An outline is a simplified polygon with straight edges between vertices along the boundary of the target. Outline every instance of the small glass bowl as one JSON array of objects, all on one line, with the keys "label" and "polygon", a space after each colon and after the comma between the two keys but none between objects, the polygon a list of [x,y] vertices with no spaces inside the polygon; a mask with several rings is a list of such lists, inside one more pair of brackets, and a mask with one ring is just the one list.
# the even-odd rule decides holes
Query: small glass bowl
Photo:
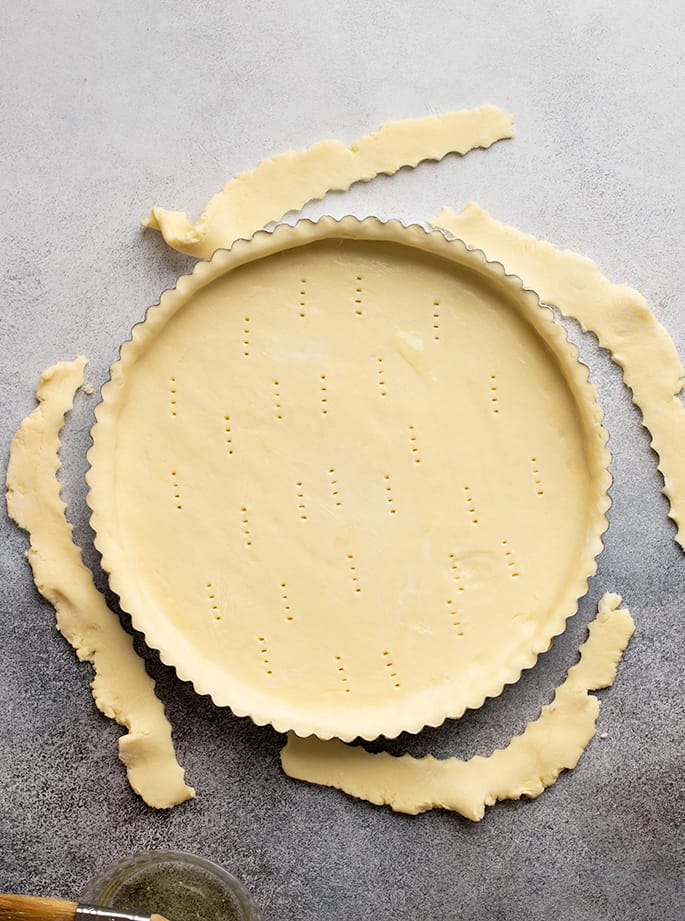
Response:
[{"label": "small glass bowl", "polygon": [[261,921],[259,910],[250,893],[239,880],[219,866],[203,858],[187,853],[168,850],[150,850],[122,858],[105,868],[87,884],[80,898],[80,903],[133,911],[144,914],[161,914],[170,921]]}]

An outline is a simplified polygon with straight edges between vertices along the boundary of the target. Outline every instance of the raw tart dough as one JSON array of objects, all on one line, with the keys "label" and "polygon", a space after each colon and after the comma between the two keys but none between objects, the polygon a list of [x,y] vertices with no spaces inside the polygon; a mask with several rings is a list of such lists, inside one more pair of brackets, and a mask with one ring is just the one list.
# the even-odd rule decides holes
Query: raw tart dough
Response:
[{"label": "raw tart dough", "polygon": [[59,468],[59,435],[67,412],[72,408],[74,395],[82,383],[86,361],[83,357],[56,365],[43,373],[37,388],[38,407],[23,421],[12,443],[7,474],[7,511],[19,526],[29,532],[31,544],[27,554],[39,592],[55,607],[58,628],[76,651],[79,659],[91,662],[96,670],[91,689],[98,708],[130,731],[119,739],[119,753],[132,787],[150,807],[169,808],[194,796],[194,790],[185,784],[183,771],[176,761],[170,727],[143,662],[134,651],[133,642],[94,585],[90,571],[83,564],[79,548],[73,542],[71,525],[67,522],[57,476]]},{"label": "raw tart dough", "polygon": [[486,808],[499,800],[536,797],[556,781],[562,770],[574,768],[594,734],[600,706],[598,699],[587,692],[611,686],[621,657],[634,631],[634,623],[627,609],[619,609],[620,596],[606,593],[600,601],[597,618],[589,625],[589,637],[580,650],[580,661],[570,669],[565,680],[556,691],[552,702],[543,708],[540,716],[506,746],[485,757],[477,756],[467,761],[455,758],[439,760],[431,756],[416,758],[409,755],[394,757],[385,753],[371,754],[359,746],[348,746],[338,740],[301,739],[291,734],[280,756],[284,770],[291,777],[336,788],[377,805],[389,805],[394,811],[415,814],[435,808],[453,810],[474,821],[482,820]]},{"label": "raw tart dough", "polygon": [[577,319],[583,330],[592,332],[622,370],[625,383],[632,392],[634,402],[641,411],[644,425],[651,435],[651,444],[659,459],[659,467],[664,479],[664,492],[670,504],[670,516],[677,526],[676,540],[685,550],[685,468],[682,460],[685,455],[685,408],[678,396],[682,391],[685,372],[669,334],[656,318],[640,293],[628,285],[611,283],[590,259],[569,250],[563,250],[496,220],[472,201],[459,215],[446,207],[431,222],[501,262],[538,293],[542,302],[557,307],[564,315]]},{"label": "raw tart dough", "polygon": [[[574,296],[567,297],[570,289],[559,285],[552,296],[543,293],[543,299],[555,304],[569,316],[578,316],[584,326],[595,332],[601,325],[600,341],[612,351],[612,357],[625,365],[626,381],[633,387],[635,401],[642,410],[645,423],[654,436],[654,445],[662,456],[661,468],[669,489],[674,518],[679,524],[678,511],[685,498],[679,479],[670,475],[677,472],[677,465],[665,460],[660,446],[667,443],[656,432],[665,432],[666,425],[672,425],[671,433],[677,432],[679,445],[683,442],[683,420],[671,397],[680,391],[683,372],[667,333],[644,307],[637,292],[631,292],[628,298],[607,300],[605,286],[601,298],[578,301]],[[324,175],[324,190],[313,190],[306,181],[306,166],[313,157],[317,168],[319,153],[302,151],[296,154],[289,152],[228,184],[227,188],[243,191],[247,200],[262,202],[270,198],[263,184],[275,167],[284,166],[288,171],[288,189],[292,188],[293,172],[298,180],[298,195],[316,198],[329,188],[340,188],[358,179],[367,178],[360,174],[350,179],[345,171],[342,176]],[[547,257],[553,252],[573,273],[582,268],[582,275],[595,282],[602,280],[596,267],[588,260],[570,253],[560,253],[549,245],[490,220],[490,230],[496,226],[501,232],[495,236],[488,234],[487,244],[483,243],[484,220],[479,230],[481,243],[491,255],[498,255],[492,247],[496,242],[507,265],[514,254],[517,267],[526,262],[525,253],[534,261],[529,266],[535,271],[535,260],[539,260],[539,268],[544,269]],[[296,202],[288,194],[288,199],[268,208],[262,220],[254,220],[248,215],[242,233],[247,236],[256,228],[296,206]],[[217,222],[217,246],[228,246],[241,232],[228,215],[224,215],[223,222]],[[660,360],[654,363],[651,370],[635,351],[638,346],[667,357],[666,363]],[[473,237],[473,221],[466,222],[459,216],[461,236],[471,235],[471,242],[477,245]],[[201,255],[203,241],[198,238],[206,233],[200,221],[197,246],[187,240],[194,255]],[[174,239],[173,227],[176,219],[172,216],[166,236],[171,245],[183,242]],[[510,243],[517,237],[521,245],[517,250],[503,245],[508,234]],[[449,217],[444,212],[437,220],[450,228]],[[611,286],[614,294],[630,292],[623,286]],[[325,168],[338,169],[336,159],[327,160]],[[609,323],[603,315],[609,304],[613,321]],[[665,393],[667,408],[659,406]],[[470,219],[478,215],[466,209]],[[526,278],[528,269],[517,271]],[[217,209],[211,217],[218,216],[222,209]],[[647,386],[639,386],[643,377]],[[156,215],[166,214],[155,208]],[[210,239],[207,251],[214,245]],[[501,135],[510,137],[510,131]]]},{"label": "raw tart dough", "polygon": [[380,174],[392,175],[404,166],[414,167],[425,160],[440,160],[451,153],[464,154],[475,148],[489,148],[495,141],[513,137],[512,120],[495,106],[485,105],[475,109],[450,112],[427,117],[389,122],[370,135],[360,138],[348,147],[338,140],[325,140],[299,151],[290,150],[263,161],[254,169],[245,172],[230,180],[207,204],[197,224],[192,226],[185,213],[154,207],[142,226],[159,230],[168,244],[181,252],[208,259],[217,248],[230,246],[237,239],[248,238],[271,222],[334,190],[346,190],[355,182],[370,180]]},{"label": "raw tart dough", "polygon": [[392,736],[461,715],[518,678],[564,627],[596,566],[608,503],[606,434],[586,369],[549,311],[500,267],[439,233],[378,220],[326,219],[263,233],[201,263],[153,308],[122,349],[96,414],[88,477],[96,540],[114,589],[151,646],[200,692],[258,722],[325,738]]}]

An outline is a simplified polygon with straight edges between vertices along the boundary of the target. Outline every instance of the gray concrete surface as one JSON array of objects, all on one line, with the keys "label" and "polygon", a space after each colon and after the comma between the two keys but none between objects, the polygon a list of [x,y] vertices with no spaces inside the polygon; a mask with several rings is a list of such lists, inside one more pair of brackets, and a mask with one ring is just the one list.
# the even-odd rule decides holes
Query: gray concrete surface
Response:
[{"label": "gray concrete surface", "polygon": [[[592,256],[612,279],[629,281],[644,293],[685,357],[684,57],[685,8],[679,2],[465,2],[242,2],[95,3],[74,0],[4,3],[0,7],[0,416],[2,465],[14,430],[33,405],[33,386],[43,367],[82,352],[91,359],[87,378],[97,390],[130,327],[192,261],[166,250],[157,235],[140,233],[136,222],[154,202],[195,212],[228,176],[275,152],[330,136],[349,140],[386,120],[493,101],[515,115],[516,140],[329,197],[306,213],[373,213],[414,221],[472,198],[506,221]],[[459,722],[394,742],[391,750],[467,755],[503,744],[537,714],[572,661],[601,592],[618,590],[632,609],[638,626],[614,688],[602,694],[600,732],[577,767],[537,800],[497,805],[478,826],[437,811],[413,819],[286,779],[278,766],[281,738],[195,696],[152,652],[144,653],[173,723],[179,754],[199,799],[167,813],[155,814],[130,792],[115,753],[120,730],[95,711],[88,690],[91,673],[55,631],[53,612],[37,595],[23,554],[27,539],[0,513],[0,889],[75,896],[90,875],[114,857],[149,846],[181,847],[217,860],[242,877],[262,905],[265,919],[463,919],[467,921],[683,921],[683,659],[685,560],[675,545],[655,458],[619,373],[592,339],[570,326],[602,397],[614,455],[611,521],[598,573],[567,632],[516,686]],[[96,397],[80,396],[65,433],[63,489],[86,558],[97,566],[84,498],[85,447]]]}]

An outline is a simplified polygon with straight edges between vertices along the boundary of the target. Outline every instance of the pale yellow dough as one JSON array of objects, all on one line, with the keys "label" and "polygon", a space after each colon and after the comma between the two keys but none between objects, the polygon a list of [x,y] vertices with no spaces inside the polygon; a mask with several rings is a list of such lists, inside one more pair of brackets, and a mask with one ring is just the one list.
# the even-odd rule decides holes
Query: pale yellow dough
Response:
[{"label": "pale yellow dough", "polygon": [[597,618],[589,626],[589,637],[580,650],[580,662],[570,669],[566,679],[556,692],[553,701],[542,709],[541,715],[507,746],[485,757],[477,756],[467,761],[456,759],[438,760],[431,756],[418,759],[408,755],[394,757],[384,753],[372,754],[357,746],[349,746],[337,740],[301,739],[291,734],[280,756],[284,770],[291,777],[336,788],[377,805],[388,805],[395,811],[414,814],[437,808],[453,810],[474,821],[482,820],[486,808],[499,800],[536,797],[555,782],[562,770],[574,768],[594,734],[600,705],[598,699],[587,692],[610,686],[614,680],[618,663],[634,630],[633,621],[627,609],[619,610],[620,596],[608,593],[601,599]]},{"label": "pale yellow dough", "polygon": [[683,367],[669,334],[658,321],[639,292],[627,285],[611,283],[590,259],[568,250],[563,250],[495,220],[475,203],[470,203],[459,215],[446,208],[430,222],[435,226],[445,229],[471,246],[481,249],[491,258],[496,259],[538,293],[543,303],[555,306],[565,315],[577,319],[583,328],[596,334],[601,346],[609,350],[612,358],[622,369],[625,383],[630,389],[652,439],[652,446],[659,457],[659,468],[664,478],[664,492],[670,503],[670,516],[678,526],[677,542],[685,548],[685,407],[678,397],[683,387]]},{"label": "pale yellow dough", "polygon": [[200,264],[154,307],[123,347],[97,410],[88,478],[96,541],[115,592],[149,643],[201,692],[260,723],[322,737],[390,736],[460,715],[517,678],[564,628],[595,566],[606,521],[609,455],[594,390],[562,328],[519,281],[440,233],[378,220],[326,219],[264,233]]},{"label": "pale yellow dough", "polygon": [[31,544],[27,554],[38,590],[56,609],[58,629],[75,649],[79,659],[91,662],[95,669],[92,691],[98,709],[130,730],[119,741],[119,756],[125,765],[131,786],[151,807],[168,808],[194,796],[194,791],[184,783],[184,772],[176,760],[169,724],[141,659],[135,653],[131,636],[126,633],[93,583],[90,571],[84,566],[79,548],[73,542],[71,525],[67,522],[57,476],[59,468],[59,435],[67,412],[71,409],[75,392],[82,384],[86,359],[80,358],[59,364],[43,372],[37,390],[38,407],[23,421],[13,441],[7,473],[7,505],[10,516],[29,533]]},{"label": "pale yellow dough", "polygon": [[235,239],[248,238],[271,222],[334,190],[347,190],[354,182],[367,181],[380,174],[393,174],[403,167],[414,167],[425,160],[440,160],[450,153],[464,154],[473,148],[487,148],[499,139],[511,138],[513,131],[511,119],[495,106],[484,105],[477,109],[456,111],[428,117],[389,122],[370,135],[361,138],[348,147],[338,140],[325,140],[299,151],[290,150],[263,161],[254,169],[245,172],[232,179],[209,201],[196,225],[190,223],[185,213],[155,207],[143,225],[160,231],[168,244],[181,252],[207,259],[217,248],[230,246]]},{"label": "pale yellow dough", "polygon": [[[94,691],[99,708],[133,729],[120,743],[132,783],[152,805],[171,805],[192,795],[174,758],[168,725],[129,641],[94,587],[73,543],[56,482],[58,431],[82,372],[77,362],[48,371],[38,393],[41,404],[15,437],[8,475],[8,507],[17,521],[33,533],[30,558],[41,592],[57,606],[59,627],[83,657],[96,662]],[[344,788],[410,812],[441,805],[478,819],[495,799],[538,795],[564,768],[574,766],[593,731],[599,703],[585,691],[612,683],[616,663],[633,629],[628,612],[613,611],[619,599],[606,595],[581,659],[542,716],[504,750],[469,762],[401,759],[369,755],[359,749],[291,737],[282,757],[295,775]],[[682,527],[685,494],[678,460],[684,449],[683,408],[677,399],[684,373],[669,338],[635,290],[609,283],[590,261],[503,226],[472,204],[458,217],[447,209],[433,221],[505,264],[550,303],[595,333],[621,366],[658,451],[675,522]],[[324,193],[453,152],[462,153],[512,135],[511,120],[492,106],[390,124],[348,147],[337,141],[323,141],[306,150],[285,152],[234,178],[209,203],[195,227],[183,214],[155,208],[144,224],[162,231],[167,243],[184,252],[204,258]],[[435,336],[445,337],[442,311],[430,318],[432,304],[427,299],[425,329],[409,323],[394,330],[391,354],[408,380],[431,381]],[[478,592],[491,574],[488,551],[463,549],[448,558],[454,588]],[[313,495],[295,488],[295,507],[329,514],[344,497],[336,466],[318,478]],[[214,564],[222,571],[238,565],[245,548],[254,546],[251,511],[248,519],[243,512]],[[205,589],[208,622],[228,605],[241,609],[246,586],[227,578],[225,588],[200,579],[196,590]],[[301,607],[292,603],[289,585],[279,583],[268,604],[278,606],[283,628],[301,615]],[[338,698],[350,680],[349,663],[343,656],[324,666],[335,673],[322,696]],[[237,381],[228,401],[251,426],[249,402],[254,381]],[[243,637],[231,628],[220,638],[219,652],[244,655],[255,637]],[[320,410],[330,398],[328,376],[298,393]],[[234,417],[214,420],[228,457],[243,447],[235,442]],[[332,604],[328,587],[307,586],[308,573],[296,580],[324,610]],[[106,654],[88,638],[90,627],[100,623],[115,638]],[[280,380],[267,396],[272,414],[286,416],[294,408],[283,401]],[[324,359],[310,336],[301,344],[299,360],[314,367]],[[263,674],[274,674],[260,631],[249,658],[260,662]],[[114,690],[119,658],[138,689]],[[395,651],[383,650],[384,681],[398,676]],[[397,794],[379,792],[373,784],[388,772],[398,779]],[[351,589],[362,580],[356,556],[344,556]],[[167,392],[159,398],[159,411],[169,416],[177,389],[167,380]],[[406,432],[410,454],[431,450],[409,426]],[[394,478],[384,506],[388,516],[399,512]],[[418,644],[430,629],[420,616],[409,633]],[[254,348],[250,320],[234,342]],[[208,390],[202,375],[190,389],[196,404]],[[495,439],[481,455],[485,467],[502,444]],[[348,611],[339,585],[334,603],[343,618]],[[536,535],[534,529],[516,546],[527,554]],[[348,781],[330,779],[337,765],[345,765]],[[178,502],[181,486],[175,475],[167,490]],[[40,466],[31,480],[31,450],[38,452]],[[400,608],[395,621],[406,626],[412,612]],[[258,464],[242,472],[248,491]],[[149,450],[149,430],[143,430],[138,450]],[[286,566],[294,550],[287,544],[280,547]],[[155,522],[147,535],[149,548],[155,549]],[[394,459],[397,446],[390,437],[387,457]],[[410,661],[415,651],[410,640],[403,656]],[[324,621],[322,631],[335,633],[336,624]],[[84,609],[89,611],[88,630],[81,630]],[[449,494],[450,484],[441,483],[436,495]],[[452,638],[464,622],[454,616]],[[536,462],[530,471],[534,481],[541,475]],[[340,638],[323,646],[331,655]],[[292,308],[297,311],[300,295],[293,291]],[[273,452],[269,437],[257,444]],[[311,434],[305,420],[300,438]],[[253,438],[258,430],[248,427],[244,434]],[[41,445],[42,426],[50,437]],[[483,702],[478,692],[469,706]],[[279,634],[278,643],[293,639]],[[344,463],[349,462],[342,439]]]}]

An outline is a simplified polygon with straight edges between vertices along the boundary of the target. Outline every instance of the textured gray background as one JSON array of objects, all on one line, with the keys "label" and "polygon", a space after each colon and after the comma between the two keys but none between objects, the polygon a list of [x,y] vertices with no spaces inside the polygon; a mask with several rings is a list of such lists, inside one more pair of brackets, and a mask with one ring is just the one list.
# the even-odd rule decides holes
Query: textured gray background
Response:
[{"label": "textured gray background", "polygon": [[[43,367],[82,352],[90,358],[88,378],[97,390],[130,327],[192,261],[168,251],[155,233],[141,234],[136,223],[153,202],[195,213],[230,175],[275,152],[333,135],[348,141],[386,120],[493,102],[516,116],[516,140],[329,197],[308,214],[373,213],[416,220],[473,198],[505,221],[593,256],[611,279],[629,281],[643,292],[685,356],[683,101],[685,7],[679,2],[449,2],[199,2],[2,2],[0,11],[0,250],[1,292],[0,449],[3,467],[11,435],[33,404],[33,386]],[[675,544],[653,452],[616,367],[571,324],[605,405],[614,459],[613,507],[600,569],[567,632],[517,686],[459,722],[393,743],[393,750],[468,755],[503,744],[537,714],[572,661],[602,591],[618,590],[632,608],[638,628],[613,689],[603,693],[599,731],[579,765],[537,800],[497,805],[478,826],[446,812],[406,817],[287,779],[278,766],[279,737],[200,700],[149,652],[148,662],[173,723],[180,757],[200,797],[168,813],[154,813],[130,792],[115,752],[119,729],[95,711],[88,689],[91,673],[55,631],[53,612],[37,595],[24,558],[26,538],[0,513],[0,790],[0,889],[75,896],[91,873],[119,855],[150,846],[182,847],[218,860],[244,879],[263,907],[265,919],[436,919],[676,921],[683,918],[683,636],[685,561]],[[85,447],[96,397],[81,396],[64,437],[64,495],[88,560],[96,565],[84,498]]]}]

